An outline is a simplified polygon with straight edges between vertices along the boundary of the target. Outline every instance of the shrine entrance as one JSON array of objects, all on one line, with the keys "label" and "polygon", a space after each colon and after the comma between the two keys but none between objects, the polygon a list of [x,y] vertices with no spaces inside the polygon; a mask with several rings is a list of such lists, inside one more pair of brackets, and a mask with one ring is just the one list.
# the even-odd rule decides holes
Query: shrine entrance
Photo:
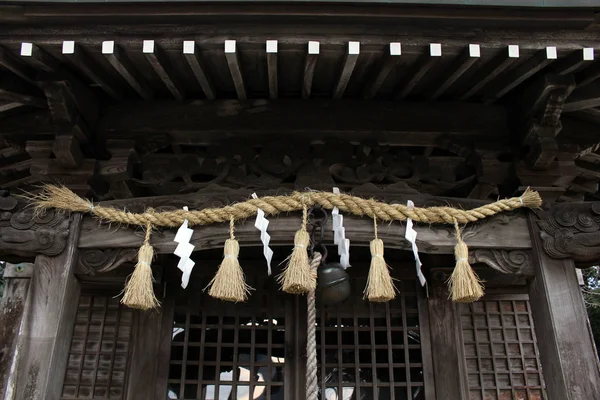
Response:
[{"label": "shrine entrance", "polygon": [[[240,260],[244,266],[247,282],[254,288],[247,303],[232,304],[213,299],[201,291],[214,275],[214,266],[203,263],[204,252],[195,253],[199,261],[186,291],[180,290],[175,282],[171,285],[175,302],[169,364],[168,399],[291,399],[305,384],[306,352],[306,298],[283,294],[274,278],[268,276],[265,263],[254,248],[245,248],[242,252],[248,258]],[[431,360],[423,362],[423,357],[431,357],[429,343],[422,343],[422,326],[428,327],[425,290],[417,283],[414,265],[406,252],[390,251],[390,260],[399,293],[397,298],[387,303],[371,303],[362,299],[370,258],[367,248],[358,248],[354,251],[357,262],[348,270],[351,281],[352,295],[341,303],[333,306],[324,306],[317,300],[317,335],[319,399],[414,399],[425,399],[424,367],[428,369],[431,377]],[[281,269],[275,268],[272,274],[279,274]],[[280,263],[274,259],[274,266]]]}]

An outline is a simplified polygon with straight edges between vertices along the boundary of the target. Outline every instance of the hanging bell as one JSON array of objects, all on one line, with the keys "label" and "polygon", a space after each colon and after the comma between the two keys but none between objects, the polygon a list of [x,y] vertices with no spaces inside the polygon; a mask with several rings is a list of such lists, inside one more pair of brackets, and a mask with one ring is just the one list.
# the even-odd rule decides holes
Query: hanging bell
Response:
[{"label": "hanging bell", "polygon": [[333,305],[341,302],[348,298],[351,292],[349,276],[343,267],[338,263],[327,263],[318,268],[318,272],[317,299],[324,305]]}]

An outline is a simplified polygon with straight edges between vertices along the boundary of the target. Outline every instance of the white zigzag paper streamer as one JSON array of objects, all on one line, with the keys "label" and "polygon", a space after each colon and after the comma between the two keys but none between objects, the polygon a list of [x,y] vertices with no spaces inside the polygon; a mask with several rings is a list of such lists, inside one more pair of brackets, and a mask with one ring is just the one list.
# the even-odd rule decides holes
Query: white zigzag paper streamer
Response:
[{"label": "white zigzag paper streamer", "polygon": [[[350,267],[349,260],[349,253],[350,243],[349,239],[345,238],[345,229],[343,226],[343,215],[340,214],[338,208],[334,207],[332,211],[332,226],[334,234],[334,242],[338,247],[338,254],[340,257],[340,263],[344,269]],[[339,188],[333,187],[333,194],[340,194]]]},{"label": "white zigzag paper streamer", "polygon": [[[195,264],[190,258],[195,246],[190,243],[193,232],[193,230],[188,227],[188,220],[186,219],[178,230],[174,240],[178,245],[173,253],[180,258],[180,260],[177,266],[182,272],[182,280],[181,285],[184,289],[187,287],[192,270]],[[188,211],[188,206],[182,208],[186,211]]]},{"label": "white zigzag paper streamer", "polygon": [[[416,242],[417,233],[413,226],[413,220],[407,217],[406,226],[405,238],[411,243],[416,265],[416,269],[417,275],[422,286],[426,286],[426,280],[423,274],[421,269],[422,265],[418,252],[418,248]],[[410,199],[407,203],[408,208],[412,210],[414,207],[414,203]]]},{"label": "white zigzag paper streamer", "polygon": [[[260,237],[263,244],[263,253],[266,260],[267,261],[268,275],[271,275],[271,261],[273,256],[273,252],[269,245],[271,237],[267,232],[269,222],[265,215],[264,211],[258,208],[257,213],[257,217],[254,226],[261,232]],[[255,199],[259,197],[253,192],[252,197]]]}]

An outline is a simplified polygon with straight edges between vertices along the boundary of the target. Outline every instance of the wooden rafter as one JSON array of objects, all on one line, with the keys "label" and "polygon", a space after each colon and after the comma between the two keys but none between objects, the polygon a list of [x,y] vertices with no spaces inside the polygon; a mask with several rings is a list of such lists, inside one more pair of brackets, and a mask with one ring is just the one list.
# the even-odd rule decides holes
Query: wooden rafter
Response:
[{"label": "wooden rafter", "polygon": [[118,82],[103,69],[99,65],[83,48],[73,41],[63,41],[62,53],[73,65],[82,70],[84,74],[114,99],[119,100],[123,99],[123,92]]},{"label": "wooden rafter", "polygon": [[509,45],[506,50],[501,51],[494,57],[472,78],[471,83],[472,84],[459,98],[459,100],[467,100],[476,95],[484,88],[511,66],[512,66],[519,57],[519,45]]},{"label": "wooden rafter", "polygon": [[490,92],[486,93],[485,98],[486,102],[494,102],[501,98],[516,87],[528,79],[548,65],[557,58],[556,47],[551,47],[537,51],[532,57],[514,69],[507,71],[496,80],[490,84],[491,86]]},{"label": "wooden rafter", "polygon": [[182,102],[185,98],[185,91],[183,86],[178,77],[174,73],[172,66],[160,47],[156,44],[154,40],[145,40],[143,43],[143,52],[151,66],[173,96],[177,100]]},{"label": "wooden rafter", "polygon": [[34,77],[34,73],[33,69],[28,66],[7,50],[0,47],[0,65],[25,81],[31,84],[33,84],[35,80]]},{"label": "wooden rafter", "polygon": [[266,40],[266,48],[267,70],[268,77],[269,95],[270,99],[277,99],[278,95],[278,63],[277,58],[278,48],[278,44],[277,40]]},{"label": "wooden rafter", "polygon": [[559,75],[563,75],[572,74],[583,68],[592,61],[594,60],[594,48],[586,48],[571,52],[568,56],[561,59],[554,63],[551,67],[554,72]]},{"label": "wooden rafter", "polygon": [[437,43],[430,44],[428,53],[422,54],[414,65],[409,71],[398,86],[399,90],[395,100],[403,100],[412,93],[415,88],[431,68],[435,65],[442,53],[441,44]]},{"label": "wooden rafter", "polygon": [[576,80],[579,86],[584,86],[596,81],[600,76],[600,61],[592,64],[580,72],[576,76]]},{"label": "wooden rafter", "polygon": [[356,66],[357,61],[360,54],[360,42],[352,41],[348,43],[347,51],[344,62],[343,67],[333,93],[333,98],[338,99],[342,98],[345,92],[354,70]]},{"label": "wooden rafter", "polygon": [[226,40],[224,46],[225,54],[231,75],[237,95],[239,100],[243,100],[247,99],[246,89],[245,86],[237,52],[237,44],[235,40]]},{"label": "wooden rafter", "polygon": [[401,53],[401,43],[397,42],[393,42],[389,44],[389,53],[385,54],[378,67],[376,68],[377,72],[375,77],[365,88],[363,96],[366,99],[370,99],[374,98],[385,81],[391,72],[399,64]]},{"label": "wooden rafter", "polygon": [[0,73],[0,99],[29,106],[40,108],[46,108],[47,106],[45,98],[41,92],[16,76],[10,76],[9,73]]},{"label": "wooden rafter", "polygon": [[57,71],[60,67],[60,62],[55,58],[49,54],[44,50],[38,46],[32,43],[26,42],[21,44],[21,49],[20,54],[22,58],[28,62],[33,66],[38,69],[42,71],[48,72],[52,72]]},{"label": "wooden rafter", "polygon": [[319,55],[320,51],[320,43],[317,41],[309,41],[308,43],[307,54],[304,67],[303,77],[302,94],[302,98],[307,99],[311,97],[312,87],[315,69]]},{"label": "wooden rafter", "polygon": [[102,53],[113,67],[144,100],[151,100],[154,96],[154,92],[153,90],[142,75],[132,63],[122,49],[112,41],[104,41],[102,44]]},{"label": "wooden rafter", "polygon": [[183,55],[207,98],[213,100],[216,98],[216,93],[213,85],[206,72],[196,48],[197,47],[195,41],[183,41]]},{"label": "wooden rafter", "polygon": [[436,88],[430,96],[430,100],[436,100],[446,92],[452,85],[480,59],[480,46],[477,44],[470,44],[468,48],[464,49],[455,61],[453,66],[450,69],[448,75],[442,77],[433,87]]},{"label": "wooden rafter", "polygon": [[594,82],[594,83],[575,89],[569,97],[564,107],[564,112],[570,112],[588,109],[600,106],[600,82]]}]

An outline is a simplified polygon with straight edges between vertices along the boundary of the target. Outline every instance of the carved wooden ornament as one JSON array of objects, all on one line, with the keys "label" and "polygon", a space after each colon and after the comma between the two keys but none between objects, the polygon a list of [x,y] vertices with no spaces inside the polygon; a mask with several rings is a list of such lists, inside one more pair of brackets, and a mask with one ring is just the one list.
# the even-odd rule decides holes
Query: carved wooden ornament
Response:
[{"label": "carved wooden ornament", "polygon": [[588,267],[600,264],[600,203],[583,203],[579,204],[567,204],[554,206],[547,217],[539,221],[540,233],[545,251],[552,257],[557,259],[572,258],[578,267]]}]

